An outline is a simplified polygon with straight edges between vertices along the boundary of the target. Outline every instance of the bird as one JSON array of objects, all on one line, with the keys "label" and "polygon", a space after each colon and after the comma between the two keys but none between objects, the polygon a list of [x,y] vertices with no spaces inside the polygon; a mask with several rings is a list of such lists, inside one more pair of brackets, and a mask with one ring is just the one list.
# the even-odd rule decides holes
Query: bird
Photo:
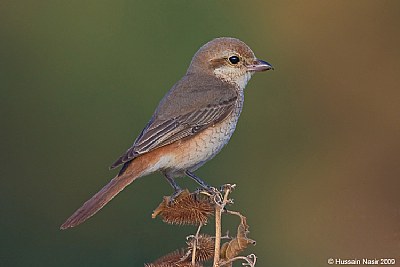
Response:
[{"label": "bird", "polygon": [[110,170],[122,166],[118,174],[104,187],[77,210],[61,225],[60,229],[65,229],[79,225],[95,214],[127,186],[137,179],[155,172],[161,172],[174,190],[173,196],[179,194],[182,190],[177,184],[174,179],[178,177],[188,176],[198,183],[204,189],[212,188],[193,172],[219,153],[223,147],[227,144],[235,130],[244,103],[244,90],[248,82],[254,73],[273,69],[272,64],[257,58],[249,46],[239,39],[230,37],[220,37],[212,40],[200,47],[193,57],[185,75],[167,92],[158,105],[150,120],[138,136],[131,147],[111,165]]}]

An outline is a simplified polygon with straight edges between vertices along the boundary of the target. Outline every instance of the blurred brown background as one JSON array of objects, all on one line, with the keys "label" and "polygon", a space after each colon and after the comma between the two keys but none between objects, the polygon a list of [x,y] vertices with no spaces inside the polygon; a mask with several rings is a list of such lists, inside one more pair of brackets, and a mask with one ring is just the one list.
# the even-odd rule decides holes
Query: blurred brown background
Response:
[{"label": "blurred brown background", "polygon": [[[259,257],[258,266],[327,266],[327,258],[395,258],[400,267],[400,89],[400,1],[174,1],[4,1],[0,3],[1,177],[0,197],[1,233],[0,266],[139,266],[184,245],[185,236],[196,231],[193,227],[173,227],[151,219],[150,214],[164,195],[172,192],[162,176],[157,174],[141,179],[128,188],[97,215],[75,230],[59,231],[58,226],[77,208],[116,173],[108,171],[108,166],[127,149],[148,120],[161,97],[184,73],[192,56],[203,43],[220,36],[238,37],[250,45],[258,57],[274,64],[275,71],[256,75],[247,87],[244,111],[232,140],[220,155],[197,172],[200,177],[216,186],[227,182],[239,185],[233,196],[236,202],[232,209],[239,210],[248,216],[252,238],[257,240],[257,245],[249,250]],[[237,225],[235,218],[225,218],[225,227]],[[179,179],[180,184],[194,188],[194,184],[186,179]]]}]

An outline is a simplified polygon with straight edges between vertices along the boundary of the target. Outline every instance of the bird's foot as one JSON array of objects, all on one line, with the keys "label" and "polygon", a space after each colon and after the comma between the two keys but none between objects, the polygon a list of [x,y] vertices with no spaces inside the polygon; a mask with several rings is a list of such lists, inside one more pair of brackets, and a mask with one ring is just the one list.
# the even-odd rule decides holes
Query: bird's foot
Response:
[{"label": "bird's foot", "polygon": [[210,186],[207,185],[206,187],[201,187],[196,189],[195,192],[197,194],[201,194],[210,195],[208,196],[214,195],[219,193],[219,190],[217,188]]},{"label": "bird's foot", "polygon": [[175,188],[175,190],[173,194],[169,197],[168,204],[171,205],[174,203],[177,198],[184,190],[183,190],[179,187],[177,188]]}]

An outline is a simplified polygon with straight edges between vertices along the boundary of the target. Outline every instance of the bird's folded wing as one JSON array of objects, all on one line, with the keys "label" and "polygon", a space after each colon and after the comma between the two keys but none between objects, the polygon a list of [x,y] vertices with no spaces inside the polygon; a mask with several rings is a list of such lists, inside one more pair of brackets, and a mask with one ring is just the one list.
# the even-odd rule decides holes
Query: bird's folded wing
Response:
[{"label": "bird's folded wing", "polygon": [[213,76],[195,75],[185,75],[166,95],[161,101],[150,121],[137,138],[134,143],[110,168],[114,168],[135,158],[140,155],[182,139],[195,135],[202,130],[223,120],[232,112],[237,102],[238,96],[237,91],[235,87]]},{"label": "bird's folded wing", "polygon": [[170,120],[162,120],[152,119],[136,140],[131,148],[128,149],[110,168],[114,168],[124,163],[133,159],[139,155],[143,154],[160,147],[167,145],[184,138],[195,135],[202,130],[221,121],[231,113],[235,106],[236,98],[233,98],[229,101],[225,101],[219,105],[211,106],[169,119]]}]

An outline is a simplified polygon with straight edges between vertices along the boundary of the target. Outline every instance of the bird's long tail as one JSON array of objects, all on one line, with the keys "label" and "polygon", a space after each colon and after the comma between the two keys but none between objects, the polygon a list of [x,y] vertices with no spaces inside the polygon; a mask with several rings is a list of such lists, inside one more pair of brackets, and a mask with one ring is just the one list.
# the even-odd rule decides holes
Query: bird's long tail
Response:
[{"label": "bird's long tail", "polygon": [[103,207],[128,185],[141,176],[143,168],[135,164],[136,163],[130,164],[140,168],[134,168],[134,170],[129,170],[129,167],[122,175],[118,175],[114,178],[97,193],[93,197],[87,201],[77,210],[61,225],[60,229],[64,230],[65,229],[76,226],[82,223],[99,211]]}]

